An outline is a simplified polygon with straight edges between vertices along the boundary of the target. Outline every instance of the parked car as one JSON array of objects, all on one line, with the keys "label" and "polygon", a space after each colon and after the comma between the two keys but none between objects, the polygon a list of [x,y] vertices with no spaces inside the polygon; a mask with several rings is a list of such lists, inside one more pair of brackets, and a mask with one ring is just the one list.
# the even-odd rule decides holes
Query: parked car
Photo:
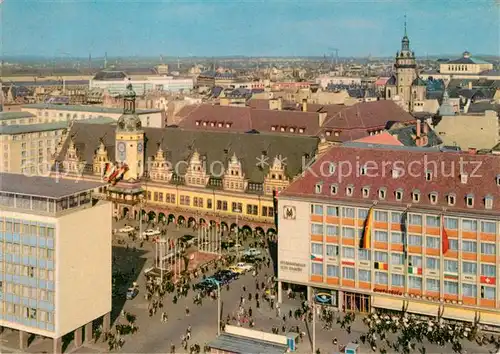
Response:
[{"label": "parked car", "polygon": [[195,285],[195,289],[203,291],[203,290],[208,291],[209,291],[213,290],[217,288],[217,286],[214,279],[207,278]]},{"label": "parked car", "polygon": [[143,236],[146,237],[151,237],[161,235],[161,231],[158,229],[155,230],[151,229],[147,229],[147,230],[143,232]]},{"label": "parked car", "polygon": [[137,287],[132,287],[127,290],[126,297],[127,300],[131,300],[133,299],[138,295],[139,291]]},{"label": "parked car", "polygon": [[118,231],[122,233],[127,233],[132,232],[136,229],[135,228],[129,225],[125,225],[124,227],[119,229]]},{"label": "parked car", "polygon": [[244,251],[243,254],[249,256],[259,256],[261,255],[261,251],[255,248],[251,248]]},{"label": "parked car", "polygon": [[254,266],[251,264],[246,263],[242,262],[240,262],[236,264],[236,267],[240,269],[243,269],[244,271],[245,272],[253,270]]},{"label": "parked car", "polygon": [[252,263],[252,264],[257,262],[262,261],[262,257],[260,256],[256,256],[244,255],[241,257],[241,261],[248,263]]},{"label": "parked car", "polygon": [[245,270],[235,265],[231,266],[227,269],[229,270],[236,273],[241,274],[245,273]]}]

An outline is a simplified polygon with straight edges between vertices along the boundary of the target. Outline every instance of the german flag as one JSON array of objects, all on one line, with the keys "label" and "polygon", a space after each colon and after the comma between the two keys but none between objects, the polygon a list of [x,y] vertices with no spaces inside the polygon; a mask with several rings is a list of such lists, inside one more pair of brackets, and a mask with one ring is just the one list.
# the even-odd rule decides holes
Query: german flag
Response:
[{"label": "german flag", "polygon": [[388,270],[388,265],[387,263],[379,262],[374,262],[374,268],[380,270]]},{"label": "german flag", "polygon": [[371,245],[371,235],[372,229],[373,211],[373,207],[371,207],[368,213],[367,220],[366,218],[363,235],[362,237],[361,248],[365,249],[369,249]]}]

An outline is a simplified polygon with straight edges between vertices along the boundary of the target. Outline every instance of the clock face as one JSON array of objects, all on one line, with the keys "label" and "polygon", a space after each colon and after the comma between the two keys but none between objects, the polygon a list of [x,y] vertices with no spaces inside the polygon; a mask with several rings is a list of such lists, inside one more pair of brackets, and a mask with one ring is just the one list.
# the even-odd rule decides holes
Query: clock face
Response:
[{"label": "clock face", "polygon": [[124,152],[126,147],[124,142],[119,142],[117,146],[118,150],[118,151],[123,153]]},{"label": "clock face", "polygon": [[141,142],[139,142],[137,147],[138,151],[138,152],[142,152],[143,150],[143,143]]}]

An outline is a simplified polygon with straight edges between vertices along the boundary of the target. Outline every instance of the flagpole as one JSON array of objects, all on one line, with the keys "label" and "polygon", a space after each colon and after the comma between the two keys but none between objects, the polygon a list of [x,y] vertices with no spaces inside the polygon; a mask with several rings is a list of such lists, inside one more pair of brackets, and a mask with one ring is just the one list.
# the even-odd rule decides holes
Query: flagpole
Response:
[{"label": "flagpole", "polygon": [[404,223],[405,221],[404,230],[403,240],[404,262],[404,271],[405,277],[404,281],[405,289],[405,294],[409,293],[408,292],[409,284],[408,285],[409,280],[408,273],[409,268],[408,251],[408,223],[409,215],[408,215],[411,205],[407,205],[407,206],[404,212]]},{"label": "flagpole", "polygon": [[445,220],[444,218],[444,214],[445,208],[443,208],[441,213],[440,224],[440,255],[440,290],[439,294],[440,300],[443,298],[444,290],[444,270],[445,272],[444,264],[443,243],[443,232]]}]

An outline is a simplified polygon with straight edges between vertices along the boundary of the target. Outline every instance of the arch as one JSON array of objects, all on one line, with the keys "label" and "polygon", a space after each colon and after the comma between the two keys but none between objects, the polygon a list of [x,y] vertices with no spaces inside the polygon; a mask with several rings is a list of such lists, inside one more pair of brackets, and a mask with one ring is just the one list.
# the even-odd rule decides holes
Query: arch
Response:
[{"label": "arch", "polygon": [[169,214],[168,217],[168,223],[175,222],[175,218],[176,219],[174,214]]},{"label": "arch", "polygon": [[166,215],[162,212],[161,211],[158,215],[158,221],[160,222],[164,221],[162,222],[167,222],[167,220]]},{"label": "arch", "polygon": [[258,225],[255,229],[256,234],[259,236],[263,236],[265,233],[263,228],[259,226]]},{"label": "arch", "polygon": [[193,217],[189,217],[188,220],[188,227],[192,227],[196,225],[196,219]]},{"label": "arch", "polygon": [[234,231],[240,228],[238,226],[236,223],[232,223],[230,227],[231,232],[232,231]]},{"label": "arch", "polygon": [[147,218],[147,212],[143,209],[141,209],[140,215],[141,213],[141,218],[144,222]]},{"label": "arch", "polygon": [[248,235],[252,235],[252,228],[248,225],[243,225],[245,226],[241,227],[241,231],[246,234]]},{"label": "arch", "polygon": [[129,213],[130,215],[130,211],[128,207],[123,207],[122,212],[122,216],[125,218],[130,216]]},{"label": "arch", "polygon": [[148,217],[148,221],[156,221],[156,213],[153,211],[149,211],[147,215]]},{"label": "arch", "polygon": [[180,225],[184,225],[186,221],[185,217],[181,215],[179,215],[177,219],[178,224]]},{"label": "arch", "polygon": [[207,223],[205,219],[204,218],[200,218],[199,221],[199,225],[202,226],[207,226]]},{"label": "arch", "polygon": [[228,224],[224,221],[223,220],[220,224],[221,230],[224,231],[228,230]]},{"label": "arch", "polygon": [[267,233],[267,235],[275,235],[277,234],[275,229],[273,228],[268,228]]},{"label": "arch", "polygon": [[217,222],[215,220],[211,220],[210,219],[209,224],[211,227],[215,227],[217,226]]}]

